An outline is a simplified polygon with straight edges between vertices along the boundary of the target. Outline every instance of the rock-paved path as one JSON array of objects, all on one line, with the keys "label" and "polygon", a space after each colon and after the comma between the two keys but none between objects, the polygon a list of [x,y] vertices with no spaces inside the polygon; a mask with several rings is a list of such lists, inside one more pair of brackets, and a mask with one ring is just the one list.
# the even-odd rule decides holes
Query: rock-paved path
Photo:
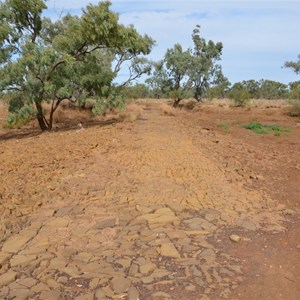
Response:
[{"label": "rock-paved path", "polygon": [[[47,184],[37,179],[37,195],[46,198],[47,202],[33,211],[20,231],[12,234],[3,240],[0,255],[0,299],[98,299],[216,299],[229,298],[245,277],[239,259],[226,253],[226,248],[220,246],[222,235],[231,243],[248,243],[255,234],[261,232],[272,234],[285,231],[291,216],[297,213],[273,201],[267,194],[254,190],[246,189],[242,177],[237,180],[228,180],[225,169],[211,160],[195,140],[195,134],[199,133],[199,139],[207,139],[205,131],[194,131],[180,122],[180,118],[165,116],[156,102],[145,105],[142,118],[133,123],[121,123],[107,127],[91,128],[74,133],[65,133],[57,136],[62,145],[51,149],[51,137],[45,135],[39,138],[54,154],[57,150],[57,160],[53,159],[56,173],[52,175]],[[80,150],[75,164],[68,166],[68,152],[77,152],[77,146]],[[72,143],[72,148],[63,145]],[[44,191],[39,191],[39,183]]]}]

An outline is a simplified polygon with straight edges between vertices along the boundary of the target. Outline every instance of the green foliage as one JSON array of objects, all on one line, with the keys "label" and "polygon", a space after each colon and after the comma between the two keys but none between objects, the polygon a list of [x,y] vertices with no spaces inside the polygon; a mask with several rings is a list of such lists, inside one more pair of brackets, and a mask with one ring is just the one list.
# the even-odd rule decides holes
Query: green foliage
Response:
[{"label": "green foliage", "polygon": [[214,43],[214,42],[210,40],[207,43],[206,40],[200,36],[200,27],[198,24],[193,31],[192,38],[194,43],[194,47],[191,51],[191,54],[188,71],[187,70],[189,80],[192,84],[194,91],[194,97],[197,101],[201,101],[209,87],[213,84],[221,83],[221,78],[224,79],[221,68],[217,63],[221,58],[223,46],[221,42]]},{"label": "green foliage", "polygon": [[107,97],[101,97],[97,98],[93,108],[92,110],[95,115],[104,115],[107,111],[111,111],[116,108],[119,109],[123,109],[125,108],[125,104],[124,99],[121,95],[115,94],[111,94]]},{"label": "green foliage", "polygon": [[[149,73],[151,67],[149,62],[142,55],[149,54],[154,44],[153,40],[146,35],[140,35],[133,26],[125,26],[118,23],[118,15],[110,10],[111,3],[107,1],[100,2],[96,5],[89,5],[84,9],[81,17],[67,15],[55,22],[47,18],[42,18],[42,11],[46,8],[45,1],[37,0],[22,1],[18,0],[7,0],[0,4],[0,91],[9,91],[14,94],[10,103],[10,109],[15,113],[23,107],[34,107],[37,111],[36,115],[42,130],[52,129],[53,115],[63,98],[83,106],[88,96],[95,96],[100,99],[105,99],[105,107],[111,107],[119,104],[115,95],[110,95],[116,85],[114,81],[117,75],[121,70],[125,62],[129,65],[130,77],[120,86],[125,86],[145,73]],[[46,102],[51,103],[51,109],[48,119],[44,116],[43,104]],[[107,104],[107,100],[112,102]]]},{"label": "green foliage", "polygon": [[279,82],[268,80],[262,80],[260,81],[259,94],[260,98],[265,99],[270,99],[268,100],[275,99],[282,99],[286,98],[288,94],[287,85],[284,84]]},{"label": "green foliage", "polygon": [[237,105],[244,106],[242,105],[247,105],[247,99],[284,99],[288,97],[288,86],[282,83],[270,80],[261,79],[260,81],[252,80],[248,80],[236,83],[232,87],[227,94],[230,98],[235,100]]},{"label": "green foliage", "polygon": [[228,96],[229,98],[234,100],[234,102],[235,106],[240,107],[244,107],[248,105],[250,101],[251,95],[247,89],[241,84],[243,83],[235,83],[228,94]]},{"label": "green foliage", "polygon": [[253,122],[250,122],[246,125],[242,126],[242,127],[250,130],[256,133],[261,134],[267,134],[271,132],[273,132],[275,136],[280,136],[281,133],[284,133],[289,132],[289,129],[283,128],[277,125],[264,125],[258,122]]},{"label": "green foliage", "polygon": [[148,87],[144,84],[140,83],[136,83],[135,85],[131,85],[123,89],[122,93],[125,99],[140,99],[147,98],[151,96],[151,94]]},{"label": "green foliage", "polygon": [[225,77],[221,71],[220,69],[217,73],[216,71],[216,79],[213,85],[207,90],[205,95],[208,99],[213,100],[211,99],[217,98],[221,99],[226,97],[226,93],[228,92],[229,87],[231,84],[228,79],[228,78]]},{"label": "green foliage", "polygon": [[287,68],[291,68],[296,74],[300,74],[300,53],[298,56],[298,61],[295,62],[291,61],[285,62],[284,67]]},{"label": "green foliage", "polygon": [[24,125],[28,124],[28,122],[36,116],[36,112],[32,107],[28,106],[24,106],[14,112],[11,112],[6,118],[6,122],[5,126],[8,128],[18,128]]},{"label": "green foliage", "polygon": [[300,81],[296,81],[294,82],[290,82],[289,85],[290,91],[289,95],[289,99],[294,100],[300,100]]},{"label": "green foliage", "polygon": [[224,129],[224,130],[226,133],[229,129],[229,124],[227,122],[223,122],[219,124],[218,123],[218,127]]},{"label": "green foliage", "polygon": [[300,101],[299,99],[297,100],[290,100],[291,107],[289,112],[290,116],[295,117],[299,117],[300,115]]},{"label": "green foliage", "polygon": [[160,96],[170,96],[178,102],[189,95],[192,94],[197,101],[201,101],[208,89],[212,85],[218,85],[222,86],[221,91],[221,95],[228,84],[228,79],[222,75],[221,66],[215,63],[221,59],[222,49],[222,42],[215,43],[211,41],[206,42],[206,40],[200,36],[200,26],[196,26],[193,32],[192,39],[195,47],[184,50],[181,45],[177,43],[171,48],[167,50],[163,60],[154,64],[154,71],[151,78],[146,81],[152,90]]}]

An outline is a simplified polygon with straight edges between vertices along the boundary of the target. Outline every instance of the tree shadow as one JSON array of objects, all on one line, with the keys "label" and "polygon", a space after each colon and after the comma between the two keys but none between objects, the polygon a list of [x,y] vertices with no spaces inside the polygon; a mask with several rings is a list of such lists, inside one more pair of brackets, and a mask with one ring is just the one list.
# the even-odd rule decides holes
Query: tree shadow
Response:
[{"label": "tree shadow", "polygon": [[[54,128],[50,131],[41,131],[40,128],[35,127],[19,129],[8,129],[6,133],[0,134],[0,141],[6,141],[15,139],[19,140],[39,136],[45,133],[70,132],[68,131],[78,131],[83,130],[79,126],[78,122],[72,121],[65,123],[59,123],[54,125]],[[103,127],[115,124],[121,121],[116,118],[106,120],[90,120],[82,122],[84,129],[95,127]]]}]

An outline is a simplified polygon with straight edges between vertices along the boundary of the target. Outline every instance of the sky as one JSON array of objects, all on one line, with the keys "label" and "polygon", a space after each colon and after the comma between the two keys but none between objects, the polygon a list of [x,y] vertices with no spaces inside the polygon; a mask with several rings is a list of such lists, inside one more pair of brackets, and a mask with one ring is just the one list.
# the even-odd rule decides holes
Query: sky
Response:
[{"label": "sky", "polygon": [[[212,0],[208,1],[196,0],[141,0],[137,1],[117,0],[112,0],[111,10],[118,13],[120,22],[125,25],[133,24],[139,33],[149,35],[156,41],[156,45],[148,58],[157,61],[162,59],[167,49],[173,47],[175,43],[179,43],[186,49],[193,46],[191,35],[196,25],[201,25],[201,34],[205,39],[223,43],[223,52],[221,62],[224,75],[233,83],[240,81],[253,79],[257,80],[266,79],[287,83],[300,79],[291,69],[282,68],[285,61],[297,61],[297,57],[300,52],[300,0],[292,1],[266,0],[238,1],[226,0],[220,1]],[[81,9],[89,3],[95,4],[99,1],[91,0],[47,0],[48,10],[45,14],[56,20],[61,15],[68,13],[81,15]],[[121,77],[126,77],[126,74],[121,74]]]}]

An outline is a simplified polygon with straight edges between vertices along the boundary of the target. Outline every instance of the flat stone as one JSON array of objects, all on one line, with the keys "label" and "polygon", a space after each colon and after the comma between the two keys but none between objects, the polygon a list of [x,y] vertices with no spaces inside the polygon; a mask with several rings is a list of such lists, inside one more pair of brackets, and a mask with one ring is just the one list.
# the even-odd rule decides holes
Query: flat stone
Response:
[{"label": "flat stone", "polygon": [[32,236],[28,235],[24,236],[20,235],[17,235],[13,236],[7,240],[4,244],[2,248],[2,251],[8,253],[15,253],[19,252],[22,247],[36,234],[36,231],[32,231]]},{"label": "flat stone", "polygon": [[171,274],[171,272],[170,272],[165,269],[157,269],[150,275],[154,278],[158,278],[157,279],[167,276]]},{"label": "flat stone", "polygon": [[0,288],[4,287],[2,286],[7,286],[7,285],[16,280],[17,274],[17,273],[12,270],[10,270],[0,276]]},{"label": "flat stone", "polygon": [[179,260],[180,265],[185,266],[190,266],[197,265],[199,264],[199,260],[196,258],[184,258]]},{"label": "flat stone", "polygon": [[131,276],[136,276],[138,273],[139,269],[138,265],[133,263],[130,268],[129,271],[128,275],[129,274]]},{"label": "flat stone", "polygon": [[131,265],[132,260],[129,258],[125,259],[120,259],[116,261],[119,265],[120,264],[125,268],[129,268]]},{"label": "flat stone", "polygon": [[59,270],[67,274],[72,277],[80,277],[81,274],[80,273],[78,269],[75,265],[68,265],[68,266],[62,269]]},{"label": "flat stone", "polygon": [[33,261],[37,259],[37,256],[35,255],[16,255],[10,260],[10,264],[12,267],[17,266],[25,266],[29,264]]},{"label": "flat stone", "polygon": [[112,298],[114,295],[114,291],[108,286],[104,287],[102,289],[106,296],[110,298]]},{"label": "flat stone", "polygon": [[58,218],[55,218],[46,224],[46,226],[56,227],[61,228],[67,227],[69,223],[69,218],[60,217],[56,217]]},{"label": "flat stone", "polygon": [[51,279],[47,280],[47,283],[46,283],[48,287],[50,287],[52,289],[58,289],[60,288],[60,284],[53,279]]},{"label": "flat stone", "polygon": [[38,284],[32,287],[31,290],[32,291],[35,293],[39,293],[41,292],[48,291],[50,290],[48,286],[43,283],[38,283]]},{"label": "flat stone", "polygon": [[60,270],[66,267],[68,263],[68,262],[65,258],[61,257],[55,257],[57,258],[53,258],[50,262],[49,268],[51,268]]},{"label": "flat stone", "polygon": [[199,218],[194,218],[187,220],[184,221],[184,222],[190,229],[195,230],[203,230],[211,232],[213,232],[215,231],[217,227],[213,224],[202,218],[197,217]]},{"label": "flat stone", "polygon": [[211,257],[216,258],[216,254],[214,250],[212,249],[206,249],[201,252],[201,257]]},{"label": "flat stone", "polygon": [[101,229],[113,227],[116,225],[116,220],[117,222],[116,218],[109,218],[104,220],[103,220],[97,223],[94,227],[96,229]]},{"label": "flat stone", "polygon": [[92,290],[94,290],[99,284],[99,279],[97,278],[95,278],[91,280],[89,284],[89,288]]},{"label": "flat stone", "polygon": [[142,277],[141,279],[144,284],[149,284],[153,282],[154,280],[155,279],[151,276],[146,276],[148,277]]},{"label": "flat stone", "polygon": [[61,299],[61,295],[60,291],[54,290],[51,290],[47,291],[42,291],[39,297],[40,300],[50,300],[48,299],[55,300],[59,300]]},{"label": "flat stone", "polygon": [[27,300],[30,295],[31,294],[29,289],[24,288],[22,289],[15,289],[10,291],[9,295],[10,299]]},{"label": "flat stone", "polygon": [[196,291],[196,287],[193,285],[189,285],[185,287],[185,290],[192,292]]},{"label": "flat stone", "polygon": [[175,247],[174,244],[170,243],[164,243],[166,244],[162,244],[160,248],[160,255],[162,256],[175,258],[179,258],[181,257],[180,254]]},{"label": "flat stone", "polygon": [[93,292],[89,292],[89,293],[82,295],[78,296],[73,300],[94,300],[94,294]]},{"label": "flat stone", "polygon": [[156,269],[156,265],[153,263],[148,263],[140,266],[140,271],[143,275],[147,275],[148,274]]},{"label": "flat stone", "polygon": [[145,220],[149,222],[147,223],[162,223],[177,222],[181,221],[179,219],[170,208],[159,208],[161,209],[157,209],[154,213],[145,214],[139,217],[138,216],[138,220]]},{"label": "flat stone", "polygon": [[58,276],[57,282],[62,284],[66,284],[68,282],[68,278],[65,276],[60,276],[59,278]]},{"label": "flat stone", "polygon": [[128,291],[128,300],[137,300],[141,299],[139,297],[139,293],[137,289],[135,287],[131,286]]},{"label": "flat stone", "polygon": [[114,277],[111,281],[111,285],[113,290],[117,293],[122,293],[127,292],[131,284],[131,281],[129,279],[122,277]]},{"label": "flat stone", "polygon": [[193,265],[190,269],[194,276],[201,277],[203,276],[201,275],[203,275],[201,271],[196,268],[197,267]]},{"label": "flat stone", "polygon": [[95,294],[96,300],[102,300],[106,299],[106,295],[102,289],[100,288],[98,288],[95,292]]},{"label": "flat stone", "polygon": [[92,259],[93,255],[91,253],[85,252],[81,252],[79,253],[72,258],[75,260],[77,260],[87,263]]},{"label": "flat stone", "polygon": [[19,284],[29,288],[33,287],[36,283],[37,281],[33,278],[29,277],[27,278],[23,278],[19,280],[18,281]]},{"label": "flat stone", "polygon": [[172,239],[182,239],[187,238],[187,235],[185,231],[179,230],[166,230],[166,232],[169,238]]},{"label": "flat stone", "polygon": [[6,253],[2,253],[1,251],[0,256],[0,268],[3,266],[11,255],[12,254]]}]

